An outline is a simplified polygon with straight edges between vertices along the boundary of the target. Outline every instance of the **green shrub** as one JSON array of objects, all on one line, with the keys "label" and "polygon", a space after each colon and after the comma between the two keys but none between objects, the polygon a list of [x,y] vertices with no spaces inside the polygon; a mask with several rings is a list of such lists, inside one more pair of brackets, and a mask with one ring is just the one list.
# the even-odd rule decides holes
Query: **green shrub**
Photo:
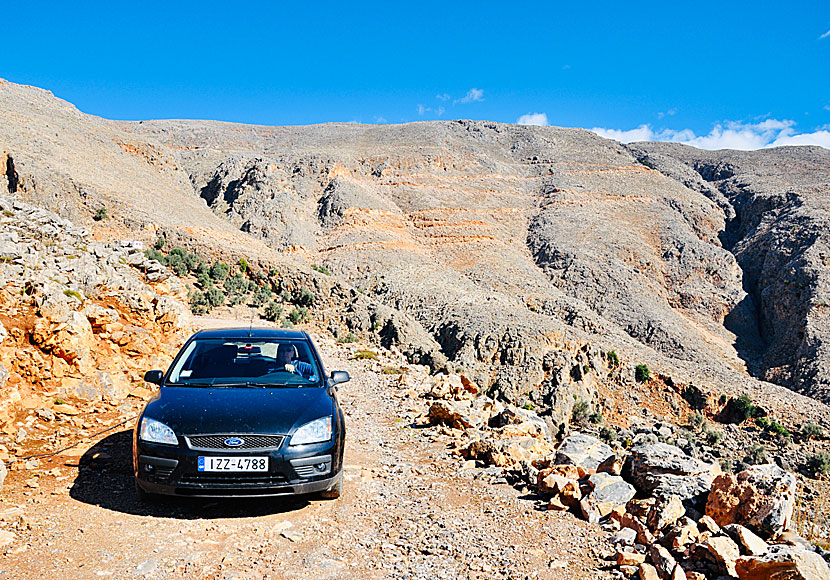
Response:
[{"label": "green shrub", "polygon": [[740,397],[729,399],[725,411],[727,416],[731,417],[733,421],[740,423],[750,418],[758,416],[759,412],[758,408],[753,405],[748,395],[742,394]]},{"label": "green shrub", "polygon": [[144,251],[144,255],[149,259],[155,261],[164,265],[166,264],[166,256],[156,248],[152,248]]},{"label": "green shrub", "polygon": [[249,266],[247,260],[244,258],[240,258],[239,263],[239,268],[241,272],[247,272]]},{"label": "green shrub", "polygon": [[263,314],[263,318],[272,322],[275,322],[281,318],[283,310],[282,306],[274,301],[270,301],[266,307]]},{"label": "green shrub", "polygon": [[108,213],[105,207],[100,207],[93,216],[93,220],[95,221],[99,221],[109,218]]},{"label": "green shrub", "polygon": [[295,305],[308,307],[313,305],[315,301],[315,297],[313,293],[304,287],[302,288],[296,289],[291,293],[290,300]]},{"label": "green shrub", "polygon": [[696,412],[689,416],[689,424],[693,429],[698,429],[702,426],[705,421],[704,415],[698,412]]},{"label": "green shrub", "polygon": [[179,248],[175,248],[166,256],[167,266],[176,273],[176,275],[181,277],[188,275],[188,269],[182,253],[177,253],[176,250],[180,250]]},{"label": "green shrub", "polygon": [[714,429],[705,429],[704,433],[706,440],[709,445],[717,445],[722,439],[724,435],[722,431]]},{"label": "green shrub", "polygon": [[766,448],[762,445],[758,444],[754,444],[748,448],[747,453],[743,462],[753,465],[766,464],[768,460],[766,453]]},{"label": "green shrub", "polygon": [[646,364],[638,364],[635,368],[635,381],[642,383],[646,382],[650,380],[650,370]]},{"label": "green shrub", "polygon": [[769,428],[770,424],[770,420],[766,417],[759,417],[755,419],[755,421],[756,425],[761,428],[765,430]]},{"label": "green shrub", "polygon": [[211,286],[205,293],[206,299],[210,307],[214,307],[219,306],[223,304],[225,300],[225,295],[220,289],[215,286]]},{"label": "green shrub", "polygon": [[153,248],[156,250],[161,250],[164,246],[166,242],[165,238],[163,237],[158,237],[155,242]]},{"label": "green shrub", "polygon": [[572,412],[572,422],[577,423],[583,422],[587,419],[589,411],[589,405],[587,401],[577,400],[574,405]]},{"label": "green shrub", "polygon": [[183,256],[183,260],[188,270],[188,272],[193,273],[207,272],[207,269],[202,260],[197,254],[187,253]]},{"label": "green shrub", "polygon": [[209,271],[209,275],[214,282],[221,282],[225,280],[229,273],[229,266],[223,262],[217,261],[211,266]]},{"label": "green shrub", "polygon": [[800,432],[801,436],[806,439],[821,438],[823,435],[823,429],[821,426],[814,423],[809,423],[802,425]]},{"label": "green shrub", "polygon": [[290,312],[288,316],[293,324],[297,324],[302,323],[308,321],[309,317],[309,313],[308,308],[301,306],[295,308]]},{"label": "green shrub", "polygon": [[779,423],[776,420],[771,421],[767,430],[772,433],[786,437],[790,437],[790,432],[784,427]]},{"label": "green shrub", "polygon": [[533,411],[535,408],[533,404],[528,402],[521,406],[521,408],[526,410]]},{"label": "green shrub", "polygon": [[295,326],[294,325],[291,320],[287,318],[283,318],[280,324],[282,328],[292,328]]},{"label": "green shrub", "polygon": [[376,352],[369,350],[358,350],[352,355],[351,359],[356,360],[366,360],[364,359],[377,360],[379,355]]},{"label": "green shrub", "polygon": [[603,422],[604,418],[602,413],[598,411],[591,413],[588,418],[590,423],[595,424],[599,424]]},{"label": "green shrub", "polygon": [[189,300],[191,311],[197,315],[203,315],[207,313],[210,307],[206,295],[201,292],[194,292],[190,294]]},{"label": "green shrub", "polygon": [[255,307],[259,307],[268,302],[272,298],[272,293],[271,289],[267,286],[258,286],[254,292],[251,301],[251,305]]},{"label": "green shrub", "polygon": [[806,465],[807,471],[815,477],[827,475],[830,471],[830,453],[826,452],[819,452],[807,458]]},{"label": "green shrub", "polygon": [[382,369],[381,373],[389,375],[394,374],[404,374],[407,370],[403,368],[398,366],[387,366]]},{"label": "green shrub", "polygon": [[348,334],[337,339],[337,342],[342,344],[343,343],[352,343],[357,342],[359,341],[358,337],[351,332],[348,333]]},{"label": "green shrub", "polygon": [[326,275],[330,275],[330,270],[329,272],[328,268],[323,265],[311,265],[312,269]]},{"label": "green shrub", "polygon": [[699,411],[705,408],[707,403],[707,396],[696,386],[691,384],[683,389],[682,394],[683,399],[686,401],[693,410]]},{"label": "green shrub", "polygon": [[615,368],[619,365],[620,361],[619,357],[615,351],[611,349],[607,354],[608,363],[610,368]]},{"label": "green shrub", "polygon": [[205,290],[213,285],[212,281],[207,273],[201,273],[197,275],[197,280],[196,282],[197,286],[203,290]]},{"label": "green shrub", "polygon": [[609,444],[613,443],[617,437],[616,431],[612,428],[605,426],[601,426],[599,432],[599,438],[605,442]]}]

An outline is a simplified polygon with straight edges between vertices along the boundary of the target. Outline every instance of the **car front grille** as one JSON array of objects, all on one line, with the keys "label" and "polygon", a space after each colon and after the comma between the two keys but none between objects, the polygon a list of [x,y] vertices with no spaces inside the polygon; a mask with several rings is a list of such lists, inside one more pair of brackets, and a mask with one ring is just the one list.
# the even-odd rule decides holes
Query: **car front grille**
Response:
[{"label": "car front grille", "polygon": [[283,475],[271,473],[263,474],[249,474],[237,472],[231,473],[208,473],[198,472],[196,473],[184,473],[180,478],[181,484],[205,484],[234,486],[243,485],[277,485],[286,483],[288,479]]},{"label": "car front grille", "polygon": [[[194,450],[217,451],[250,451],[254,450],[269,451],[278,449],[286,437],[282,435],[217,434],[213,435],[200,435],[184,436],[189,447]],[[241,439],[243,443],[237,446],[229,446],[224,442],[229,439]]]}]

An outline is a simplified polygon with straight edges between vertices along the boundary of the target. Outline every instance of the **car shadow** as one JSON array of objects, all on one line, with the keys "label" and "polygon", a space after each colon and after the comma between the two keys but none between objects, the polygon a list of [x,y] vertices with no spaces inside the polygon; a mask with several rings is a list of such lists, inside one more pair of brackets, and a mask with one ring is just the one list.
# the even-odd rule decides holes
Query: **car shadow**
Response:
[{"label": "car shadow", "polygon": [[70,497],[78,501],[110,510],[134,515],[191,519],[234,518],[263,516],[296,511],[308,506],[310,502],[301,496],[292,496],[269,498],[210,498],[160,497],[150,502],[141,502],[136,494],[132,466],[132,430],[124,430],[108,436],[91,447],[78,461],[78,474],[69,491]]}]

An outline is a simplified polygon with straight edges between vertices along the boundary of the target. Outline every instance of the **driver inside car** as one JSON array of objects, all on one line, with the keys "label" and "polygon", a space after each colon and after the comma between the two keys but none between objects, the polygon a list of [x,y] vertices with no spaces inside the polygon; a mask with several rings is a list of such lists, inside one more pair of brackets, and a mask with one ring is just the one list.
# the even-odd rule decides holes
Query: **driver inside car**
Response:
[{"label": "driver inside car", "polygon": [[296,346],[292,344],[284,344],[278,345],[277,356],[277,366],[290,372],[299,374],[305,378],[310,378],[313,374],[313,368],[310,364],[300,360]]}]

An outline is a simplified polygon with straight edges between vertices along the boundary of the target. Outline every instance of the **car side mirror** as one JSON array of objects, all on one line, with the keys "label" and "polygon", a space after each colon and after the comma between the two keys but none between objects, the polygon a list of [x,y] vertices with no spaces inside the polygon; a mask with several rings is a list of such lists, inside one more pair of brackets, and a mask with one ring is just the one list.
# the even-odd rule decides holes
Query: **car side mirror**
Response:
[{"label": "car side mirror", "polygon": [[160,370],[150,370],[145,373],[144,378],[145,381],[154,384],[161,385],[163,379],[164,373]]},{"label": "car side mirror", "polygon": [[332,384],[336,385],[347,382],[351,379],[347,371],[331,371],[331,378]]}]

